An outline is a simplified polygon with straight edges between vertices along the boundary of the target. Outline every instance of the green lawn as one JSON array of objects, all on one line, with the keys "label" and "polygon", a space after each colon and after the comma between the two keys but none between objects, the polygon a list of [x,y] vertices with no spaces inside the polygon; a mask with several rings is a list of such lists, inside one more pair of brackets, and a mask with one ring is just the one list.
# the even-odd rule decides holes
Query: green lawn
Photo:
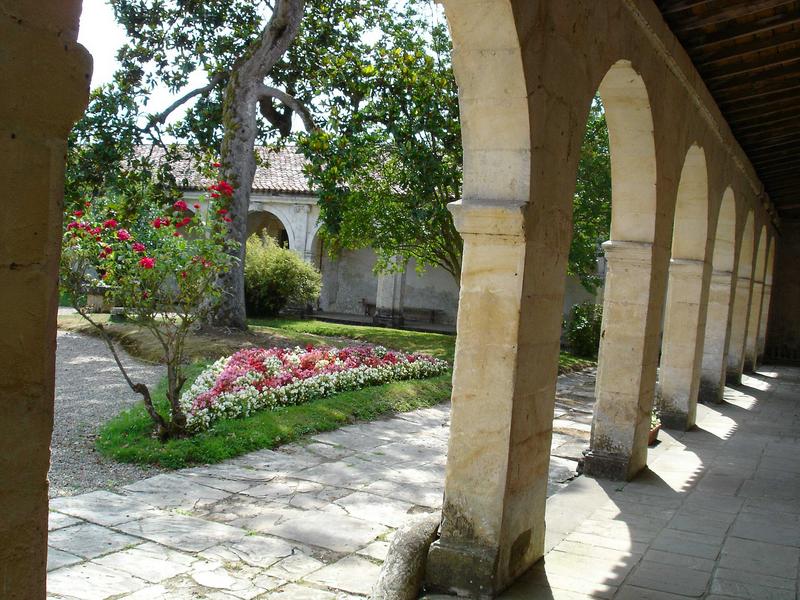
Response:
[{"label": "green lawn", "polygon": [[[220,420],[208,431],[191,438],[162,443],[152,437],[152,425],[141,403],[115,417],[103,427],[97,441],[97,448],[102,454],[124,462],[159,465],[166,468],[179,468],[195,464],[214,463],[262,448],[273,448],[311,433],[329,430],[351,423],[434,405],[448,400],[451,392],[451,372],[430,379],[403,381],[340,394],[306,404],[258,413],[247,418]],[[251,319],[251,335],[263,345],[277,339],[283,343],[340,345],[348,340],[364,341],[408,352],[423,352],[452,362],[456,336],[330,323],[312,320],[284,319]],[[206,339],[197,335],[190,346],[197,348],[192,354],[194,362],[187,369],[187,387],[210,362],[222,353],[232,353],[244,339],[238,337]],[[129,351],[151,358],[146,338],[129,325],[108,324],[113,336],[124,341]],[[592,362],[562,353],[558,370],[565,372],[590,366]],[[162,381],[153,394],[156,404],[166,413],[167,407],[165,396],[166,382]],[[58,323],[83,331],[73,319]]]}]

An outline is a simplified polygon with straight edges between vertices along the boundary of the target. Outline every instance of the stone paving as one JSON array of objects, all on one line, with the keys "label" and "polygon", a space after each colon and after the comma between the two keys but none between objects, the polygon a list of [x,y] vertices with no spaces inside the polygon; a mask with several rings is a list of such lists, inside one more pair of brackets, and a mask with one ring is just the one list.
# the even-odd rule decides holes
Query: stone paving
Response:
[{"label": "stone paving", "polygon": [[744,376],[743,385],[727,389],[723,406],[699,406],[697,429],[676,435],[660,432],[661,443],[649,453],[650,469],[628,484],[600,483],[583,477],[547,501],[547,556],[501,597],[506,600],[575,600],[593,598],[613,598],[621,600],[679,600],[684,598],[782,600],[795,600],[800,593],[800,369],[783,367],[763,370],[753,377]]},{"label": "stone paving", "polygon": [[[219,464],[161,474],[127,485],[116,493],[105,490],[51,500],[48,594],[51,599],[103,600],[108,598],[132,600],[233,599],[249,600],[254,598],[308,600],[362,597],[370,593],[394,530],[415,514],[437,511],[441,506],[449,424],[449,405],[442,405],[375,422],[353,425],[271,451],[259,451]],[[576,460],[587,443],[590,426],[594,373],[590,371],[559,377],[549,492],[554,494],[575,477]]]}]

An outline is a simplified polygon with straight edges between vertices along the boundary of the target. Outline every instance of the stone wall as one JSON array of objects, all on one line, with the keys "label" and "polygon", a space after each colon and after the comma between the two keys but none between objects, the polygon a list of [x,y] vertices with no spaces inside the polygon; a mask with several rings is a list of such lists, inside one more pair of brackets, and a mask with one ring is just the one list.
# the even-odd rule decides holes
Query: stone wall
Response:
[{"label": "stone wall", "polygon": [[781,226],[781,234],[777,239],[777,250],[774,274],[772,283],[771,306],[766,339],[766,357],[773,360],[799,362],[800,358],[800,222],[783,222]]}]

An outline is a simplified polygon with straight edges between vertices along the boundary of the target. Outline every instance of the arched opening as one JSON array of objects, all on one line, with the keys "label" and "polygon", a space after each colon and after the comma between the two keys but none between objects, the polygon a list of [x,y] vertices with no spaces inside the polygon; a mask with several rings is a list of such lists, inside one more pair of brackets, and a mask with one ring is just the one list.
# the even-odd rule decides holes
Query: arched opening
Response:
[{"label": "arched opening", "polygon": [[709,240],[708,221],[708,179],[705,152],[697,145],[692,145],[686,154],[677,193],[664,322],[658,402],[663,426],[684,431],[694,425],[705,327],[708,272],[706,258]]},{"label": "arched opening", "polygon": [[630,61],[620,60],[611,67],[600,84],[599,91],[605,110],[609,136],[611,158],[612,204],[611,239],[637,242],[652,243],[655,231],[656,197],[656,159],[652,117],[648,92],[642,78],[633,68]]},{"label": "arched opening", "polygon": [[277,216],[270,212],[266,211],[261,211],[257,212],[252,212],[248,215],[247,232],[248,237],[254,234],[260,234],[264,233],[274,239],[279,246],[289,248],[294,250],[296,248],[290,248],[290,240],[288,232],[282,221]]},{"label": "arched opening", "polygon": [[753,270],[754,241],[754,214],[752,209],[748,209],[740,243],[732,312],[731,317],[731,325],[728,349],[727,380],[736,384],[740,383],[743,367],[745,338],[751,290],[751,278]]},{"label": "arched opening", "polygon": [[757,342],[761,316],[767,255],[767,231],[766,226],[762,224],[758,240],[755,263],[752,278],[752,288],[746,335],[744,369],[752,373],[757,367]]},{"label": "arched opening", "polygon": [[732,286],[734,279],[733,272],[735,261],[736,223],[736,208],[733,190],[729,186],[724,192],[717,219],[712,265],[713,269],[709,289],[705,334],[699,393],[698,397],[701,402],[721,403],[723,398],[725,365],[727,364],[727,345],[729,330],[729,318],[731,311]]},{"label": "arched opening", "polygon": [[608,71],[598,87],[605,108],[610,147],[612,200],[610,240],[603,245],[607,262],[596,390],[596,401],[589,448],[584,465],[585,472],[589,475],[628,480],[646,465],[648,435],[655,385],[659,320],[654,316],[653,291],[653,245],[656,228],[656,156],[650,100],[645,82],[628,60],[618,60]]}]

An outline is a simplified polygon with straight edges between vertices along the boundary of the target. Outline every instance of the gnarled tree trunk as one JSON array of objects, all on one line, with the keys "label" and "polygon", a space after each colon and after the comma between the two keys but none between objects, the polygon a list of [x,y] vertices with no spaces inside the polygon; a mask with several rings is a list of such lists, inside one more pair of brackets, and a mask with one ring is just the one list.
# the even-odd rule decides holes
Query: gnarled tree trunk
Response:
[{"label": "gnarled tree trunk", "polygon": [[240,243],[235,252],[238,262],[218,283],[224,291],[223,299],[211,323],[219,327],[247,329],[244,296],[244,258],[250,193],[255,172],[254,146],[257,133],[257,113],[259,102],[268,97],[278,99],[288,106],[297,102],[287,94],[264,85],[264,80],[272,68],[289,47],[297,35],[303,14],[304,0],[277,0],[272,16],[259,38],[248,50],[247,54],[234,66],[226,88],[223,113],[224,136],[221,147],[222,176],[235,188],[230,208],[230,237]]}]

